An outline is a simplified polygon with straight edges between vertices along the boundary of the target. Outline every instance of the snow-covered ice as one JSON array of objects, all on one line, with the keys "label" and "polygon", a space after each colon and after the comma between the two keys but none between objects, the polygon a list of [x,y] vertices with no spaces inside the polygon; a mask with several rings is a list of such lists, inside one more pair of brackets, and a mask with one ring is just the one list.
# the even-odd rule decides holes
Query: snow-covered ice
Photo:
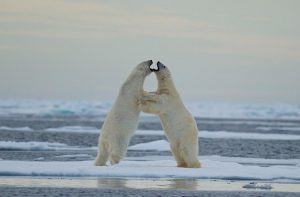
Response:
[{"label": "snow-covered ice", "polygon": [[159,141],[154,141],[146,143],[137,144],[129,147],[129,150],[149,150],[166,151],[170,151],[170,147],[169,143],[165,140],[157,140]]},{"label": "snow-covered ice", "polygon": [[[246,139],[265,140],[300,140],[300,135],[282,134],[276,134],[268,133],[269,134],[262,133],[246,133],[238,132],[220,131],[200,131],[199,136],[201,138],[209,138],[236,139]],[[138,135],[164,135],[164,131],[154,130],[139,130],[135,133]]]},{"label": "snow-covered ice", "polygon": [[100,131],[100,130],[94,127],[80,126],[62,126],[64,127],[52,128],[45,129],[45,131],[50,132],[65,132],[82,133],[99,133]]},{"label": "snow-covered ice", "polygon": [[1,130],[17,131],[32,131],[34,130],[28,127],[13,127],[1,126],[0,129]]},{"label": "snow-covered ice", "polygon": [[218,131],[214,132],[204,131],[200,131],[200,138],[214,138],[233,139],[246,139],[265,140],[300,140],[300,135],[280,134],[274,134],[254,133],[248,133],[236,132]]},{"label": "snow-covered ice", "polygon": [[123,160],[120,164],[112,166],[105,166],[101,167],[97,166],[93,166],[93,161],[78,161],[62,162],[20,161],[0,160],[0,176],[54,176],[71,177],[76,176],[81,177],[85,176],[94,177],[104,177],[143,178],[182,178],[205,179],[217,179],[240,180],[275,180],[279,179],[294,180],[300,180],[300,166],[273,165],[268,167],[253,166],[249,165],[244,165],[234,162],[228,162],[205,159],[201,159],[203,168],[195,169],[177,168],[174,160],[170,159],[160,159],[162,160],[140,161],[133,161]]}]

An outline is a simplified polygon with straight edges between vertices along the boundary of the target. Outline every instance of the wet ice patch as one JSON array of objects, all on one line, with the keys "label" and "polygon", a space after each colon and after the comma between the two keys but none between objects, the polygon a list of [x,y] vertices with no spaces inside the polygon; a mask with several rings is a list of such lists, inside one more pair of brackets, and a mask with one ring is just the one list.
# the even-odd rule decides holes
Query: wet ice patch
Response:
[{"label": "wet ice patch", "polygon": [[272,188],[271,184],[267,183],[262,183],[250,182],[250,183],[243,186],[243,188],[250,189],[261,189],[268,190],[272,189]]}]

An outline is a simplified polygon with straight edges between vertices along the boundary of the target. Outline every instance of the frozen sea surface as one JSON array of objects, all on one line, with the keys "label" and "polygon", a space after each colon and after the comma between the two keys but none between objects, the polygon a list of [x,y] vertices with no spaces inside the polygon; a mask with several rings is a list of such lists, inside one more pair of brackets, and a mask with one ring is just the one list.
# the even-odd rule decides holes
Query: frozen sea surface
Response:
[{"label": "frozen sea surface", "polygon": [[[44,162],[40,161],[22,161],[0,160],[0,176],[39,176],[78,177],[93,177],[116,178],[120,177],[125,178],[172,178],[176,179],[180,178],[199,179],[214,179],[237,180],[282,180],[280,179],[300,181],[300,160],[295,160],[291,161],[292,165],[280,164],[276,159],[273,164],[273,160],[268,160],[269,167],[243,164],[238,163],[236,160],[233,162],[229,160],[221,161],[213,160],[208,157],[204,159],[200,157],[202,165],[202,169],[196,169],[176,168],[176,162],[171,158],[152,157],[151,160],[130,158],[132,160],[123,160],[119,165],[101,167],[93,166],[93,161],[69,161],[67,162],[55,161]],[[259,160],[254,163],[259,164]],[[265,164],[267,162],[261,160]]]},{"label": "frozen sea surface", "polygon": [[[152,178],[157,179],[176,179],[201,180],[205,179],[224,180],[243,180],[248,182],[242,185],[250,184],[252,180],[269,180],[270,187],[274,187],[277,182],[284,182],[298,184],[300,179],[300,105],[280,104],[267,105],[249,104],[219,103],[208,102],[204,103],[185,103],[195,117],[200,131],[199,145],[200,159],[203,165],[202,169],[189,169],[177,168],[158,118],[147,114],[141,114],[138,130],[132,138],[125,158],[118,166],[95,167],[92,162],[96,155],[98,137],[106,114],[110,108],[112,102],[62,101],[10,100],[0,100],[0,178],[8,175],[14,177],[22,176],[49,177],[100,177],[105,180],[109,177],[135,178],[142,179]],[[6,188],[1,185],[0,190],[12,194],[18,190]],[[84,192],[90,192],[93,190],[80,190]],[[121,189],[126,193],[131,191]]]}]

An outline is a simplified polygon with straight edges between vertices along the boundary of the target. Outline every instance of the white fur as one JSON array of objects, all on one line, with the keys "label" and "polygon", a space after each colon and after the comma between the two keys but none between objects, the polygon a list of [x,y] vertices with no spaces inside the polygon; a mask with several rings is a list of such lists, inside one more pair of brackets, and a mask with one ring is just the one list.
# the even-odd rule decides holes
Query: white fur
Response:
[{"label": "white fur", "polygon": [[159,65],[159,71],[155,72],[158,80],[158,88],[157,92],[153,93],[145,93],[142,99],[141,108],[142,111],[148,113],[156,114],[160,117],[164,131],[170,144],[173,155],[175,157],[178,167],[198,168],[201,167],[201,163],[198,160],[198,129],[195,121],[193,117],[184,105],[176,89],[170,74],[168,68],[161,64]]},{"label": "white fur", "polygon": [[152,63],[152,61],[145,61],[136,66],[135,68],[121,87],[119,94],[111,110],[108,114],[106,118],[102,127],[100,137],[99,136],[98,153],[95,162],[95,166],[101,166],[106,165],[108,159],[112,165],[119,163],[124,156],[127,150],[128,144],[131,136],[137,128],[138,123],[138,119],[140,111],[139,106],[139,100],[143,93],[143,84],[146,76],[152,72],[149,67]]}]

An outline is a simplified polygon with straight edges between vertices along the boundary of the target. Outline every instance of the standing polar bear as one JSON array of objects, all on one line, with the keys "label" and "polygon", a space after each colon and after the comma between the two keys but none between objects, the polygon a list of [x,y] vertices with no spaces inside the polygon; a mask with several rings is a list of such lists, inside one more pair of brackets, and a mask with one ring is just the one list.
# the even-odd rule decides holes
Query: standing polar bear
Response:
[{"label": "standing polar bear", "polygon": [[171,74],[169,70],[166,66],[159,62],[157,64],[157,69],[155,72],[158,82],[158,88],[157,92],[153,93],[149,93],[144,95],[141,100],[141,111],[148,113],[156,114],[160,117],[165,134],[170,144],[173,156],[175,157],[178,167],[196,168],[200,168],[201,164],[198,160],[198,129],[195,121],[193,117],[190,113],[185,107],[176,89],[172,79]]},{"label": "standing polar bear", "polygon": [[150,74],[151,70],[152,60],[151,60],[140,63],[135,68],[121,87],[117,98],[111,110],[108,114],[101,129],[101,133],[99,138],[98,151],[95,163],[96,166],[101,166],[106,165],[108,159],[112,165],[119,163],[124,156],[127,150],[128,144],[131,136],[137,128],[140,111],[139,106],[140,99],[143,94],[143,86],[146,76]]}]

